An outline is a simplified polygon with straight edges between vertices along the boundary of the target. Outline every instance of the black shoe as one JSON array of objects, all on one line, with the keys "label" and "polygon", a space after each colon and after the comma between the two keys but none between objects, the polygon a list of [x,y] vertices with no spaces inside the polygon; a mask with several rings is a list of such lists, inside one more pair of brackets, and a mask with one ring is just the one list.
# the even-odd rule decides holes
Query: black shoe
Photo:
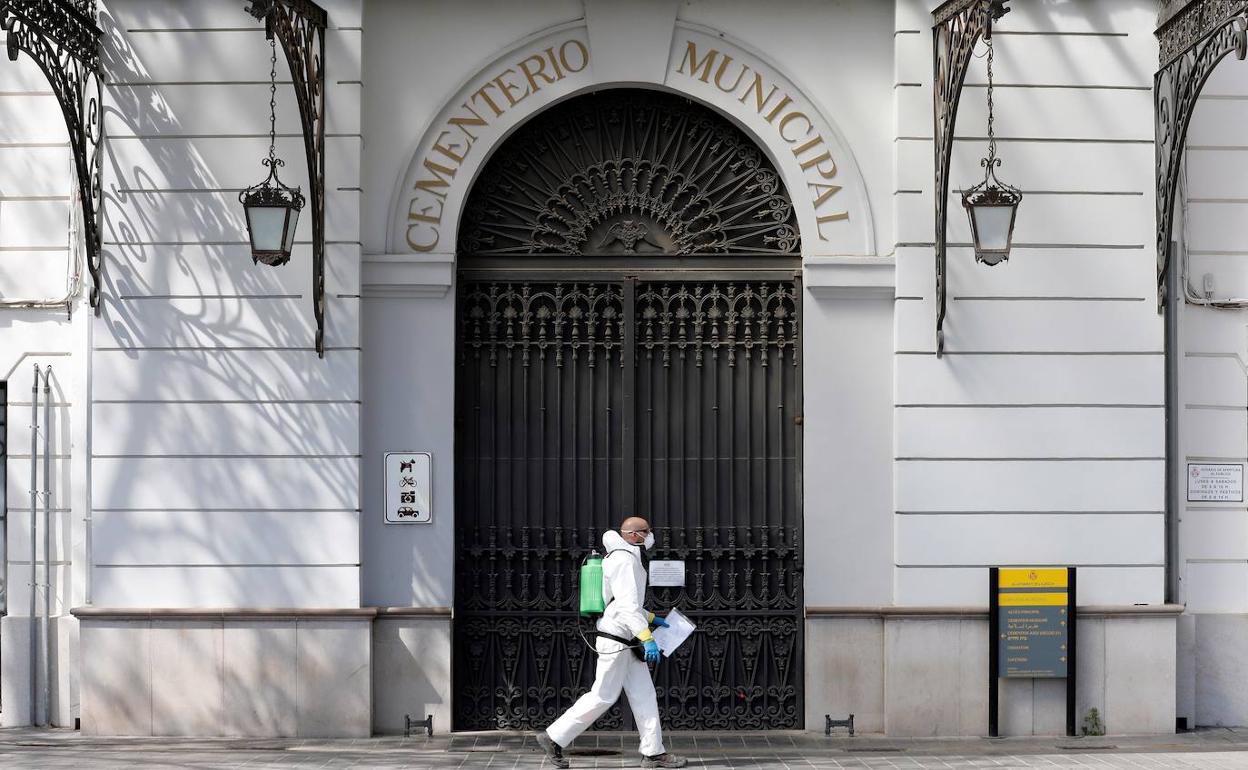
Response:
[{"label": "black shoe", "polygon": [[666,752],[662,754],[654,756],[644,756],[641,763],[641,768],[681,768],[687,766],[687,760],[683,757],[676,756],[669,752]]},{"label": "black shoe", "polygon": [[544,731],[540,731],[535,736],[536,741],[550,761],[552,765],[558,768],[570,768],[570,761],[562,755],[562,748],[547,735]]}]

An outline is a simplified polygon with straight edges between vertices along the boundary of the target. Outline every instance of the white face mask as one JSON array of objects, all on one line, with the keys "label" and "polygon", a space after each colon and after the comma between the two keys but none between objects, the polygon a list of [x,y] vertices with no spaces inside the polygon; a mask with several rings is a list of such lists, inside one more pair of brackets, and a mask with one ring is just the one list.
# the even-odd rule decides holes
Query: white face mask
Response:
[{"label": "white face mask", "polygon": [[643,542],[644,547],[648,550],[652,549],[655,544],[655,538],[652,532],[647,534]]}]

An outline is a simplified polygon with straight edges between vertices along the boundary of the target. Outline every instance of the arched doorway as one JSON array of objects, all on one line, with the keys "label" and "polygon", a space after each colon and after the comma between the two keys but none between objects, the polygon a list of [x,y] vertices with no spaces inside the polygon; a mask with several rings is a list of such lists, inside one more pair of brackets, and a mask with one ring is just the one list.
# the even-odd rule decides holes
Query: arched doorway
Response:
[{"label": "arched doorway", "polygon": [[[454,672],[455,729],[531,728],[548,724],[592,682],[594,656],[580,635],[591,626],[576,614],[577,567],[604,531],[634,513],[650,519],[659,540],[651,558],[684,561],[685,587],[651,588],[650,607],[678,607],[700,625],[694,637],[657,669],[656,683],[665,726],[680,729],[798,728],[802,726],[801,427],[799,240],[789,196],[771,163],[739,129],[713,111],[672,94],[621,88],[578,97],[549,109],[515,132],[488,162],[467,200],[459,245],[456,429],[456,568]],[[603,728],[627,726],[619,705],[598,724]]]}]

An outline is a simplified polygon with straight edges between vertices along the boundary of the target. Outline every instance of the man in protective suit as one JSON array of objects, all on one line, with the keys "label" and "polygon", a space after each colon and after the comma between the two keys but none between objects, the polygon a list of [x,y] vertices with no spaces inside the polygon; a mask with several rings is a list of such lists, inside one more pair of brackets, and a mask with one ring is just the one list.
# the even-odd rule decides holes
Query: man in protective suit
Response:
[{"label": "man in protective suit", "polygon": [[[617,700],[622,691],[626,692],[639,732],[643,768],[677,768],[686,766],[686,760],[667,752],[663,746],[656,694],[647,663],[659,663],[660,651],[651,634],[651,626],[667,626],[664,619],[646,611],[642,606],[647,584],[647,571],[643,562],[641,547],[650,550],[654,544],[654,537],[646,520],[633,516],[622,523],[619,532],[607,531],[602,538],[606,553],[603,562],[603,598],[606,603],[604,613],[597,623],[598,634],[595,647],[598,657],[594,682],[590,690],[544,731],[537,734],[536,739],[554,766],[566,769],[570,764],[561,751],[591,725]],[[633,654],[634,639],[640,641],[644,652],[644,661]]]}]

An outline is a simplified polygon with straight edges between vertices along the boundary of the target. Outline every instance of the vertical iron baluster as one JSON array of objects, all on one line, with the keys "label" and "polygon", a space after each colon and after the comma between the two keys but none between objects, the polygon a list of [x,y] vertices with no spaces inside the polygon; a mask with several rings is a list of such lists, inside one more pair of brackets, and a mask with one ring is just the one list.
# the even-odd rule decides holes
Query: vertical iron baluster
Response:
[{"label": "vertical iron baluster", "polygon": [[636,342],[636,278],[628,277],[623,284],[623,303],[624,345],[621,362],[622,368],[621,389],[622,411],[622,490],[623,505],[622,516],[635,515],[637,487],[636,472],[636,438],[635,434],[636,412],[635,398],[637,369]]}]

